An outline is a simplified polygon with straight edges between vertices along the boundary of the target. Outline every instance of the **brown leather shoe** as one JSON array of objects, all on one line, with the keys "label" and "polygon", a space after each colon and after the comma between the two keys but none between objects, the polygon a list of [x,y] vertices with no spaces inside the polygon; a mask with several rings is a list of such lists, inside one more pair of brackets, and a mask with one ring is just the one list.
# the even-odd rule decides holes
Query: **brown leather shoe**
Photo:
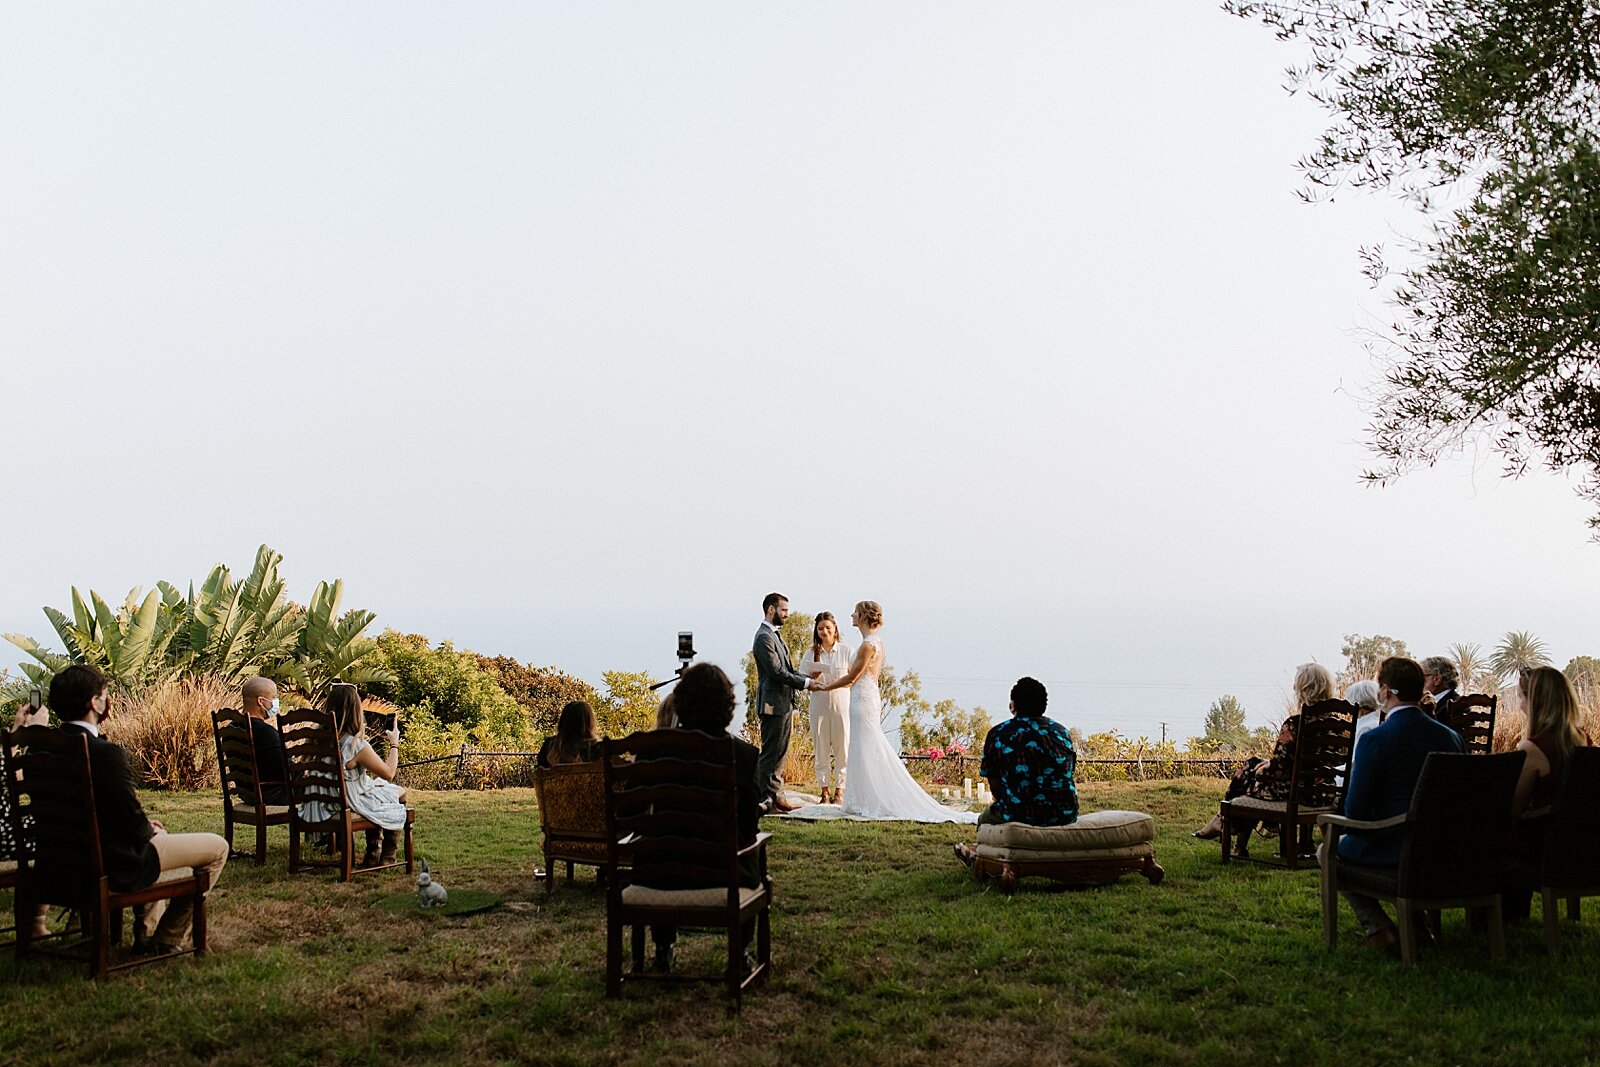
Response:
[{"label": "brown leather shoe", "polygon": [[969,846],[964,843],[956,842],[953,846],[954,852],[956,856],[967,868],[973,868],[976,856],[975,851]]},{"label": "brown leather shoe", "polygon": [[776,813],[783,814],[797,810],[801,805],[793,804],[788,801],[786,797],[779,795],[774,797],[773,802],[773,809]]}]

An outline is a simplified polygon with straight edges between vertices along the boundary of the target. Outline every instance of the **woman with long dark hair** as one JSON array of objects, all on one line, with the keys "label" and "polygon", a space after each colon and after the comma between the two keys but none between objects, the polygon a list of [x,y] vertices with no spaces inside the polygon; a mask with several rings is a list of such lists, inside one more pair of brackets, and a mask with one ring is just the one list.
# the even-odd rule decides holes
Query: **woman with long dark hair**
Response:
[{"label": "woman with long dark hair", "polygon": [[[809,714],[813,743],[815,774],[821,793],[820,803],[841,803],[848,758],[849,732],[849,694],[846,689],[828,691],[815,690],[809,693]],[[821,612],[816,617],[813,630],[813,642],[804,654],[799,670],[803,674],[829,684],[844,676],[850,669],[853,649],[839,639],[838,626],[831,612]]]},{"label": "woman with long dark hair", "polygon": [[541,767],[588,762],[599,759],[599,741],[596,718],[591,706],[585,701],[575,700],[565,705],[559,718],[556,733],[544,741],[537,756],[537,765]]},{"label": "woman with long dark hair", "polygon": [[[400,738],[397,721],[394,728],[386,732],[387,754],[381,759],[367,740],[363,707],[357,686],[347,683],[335,683],[327,699],[326,708],[333,716],[339,743],[347,797],[351,810],[380,828],[366,831],[366,848],[359,865],[366,867],[394,862],[407,815],[406,802],[407,790],[393,782],[398,770]],[[306,818],[319,821],[334,813],[318,810],[322,803],[314,801],[307,804]]]}]

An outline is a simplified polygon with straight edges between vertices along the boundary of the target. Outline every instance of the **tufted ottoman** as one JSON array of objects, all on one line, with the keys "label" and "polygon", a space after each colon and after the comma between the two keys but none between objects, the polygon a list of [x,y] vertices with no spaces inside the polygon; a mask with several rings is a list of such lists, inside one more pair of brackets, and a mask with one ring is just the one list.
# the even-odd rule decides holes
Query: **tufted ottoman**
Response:
[{"label": "tufted ottoman", "polygon": [[1012,893],[1019,878],[1032,875],[1046,877],[1071,885],[1099,885],[1112,883],[1127,872],[1140,872],[1155,886],[1165,875],[1153,855],[1154,820],[1149,814],[1127,811],[1100,811],[1083,814],[1071,826],[1039,827],[1018,823],[990,824],[978,826],[976,858],[972,868],[977,878],[998,877],[1003,892]]}]

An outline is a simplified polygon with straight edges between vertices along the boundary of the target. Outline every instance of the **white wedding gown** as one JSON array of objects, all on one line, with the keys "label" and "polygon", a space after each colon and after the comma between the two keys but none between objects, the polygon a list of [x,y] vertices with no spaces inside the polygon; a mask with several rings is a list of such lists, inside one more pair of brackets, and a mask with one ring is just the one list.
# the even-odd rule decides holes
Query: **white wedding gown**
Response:
[{"label": "white wedding gown", "polygon": [[[925,791],[912,777],[884,733],[881,722],[882,706],[876,670],[864,673],[850,689],[849,711],[848,776],[844,789],[843,815],[859,819],[928,822],[975,823],[978,814],[946,807]],[[813,805],[796,809],[791,815],[801,818],[837,817],[840,813],[839,805]],[[878,649],[877,665],[880,669],[883,661],[881,640],[875,633],[862,640]]]}]

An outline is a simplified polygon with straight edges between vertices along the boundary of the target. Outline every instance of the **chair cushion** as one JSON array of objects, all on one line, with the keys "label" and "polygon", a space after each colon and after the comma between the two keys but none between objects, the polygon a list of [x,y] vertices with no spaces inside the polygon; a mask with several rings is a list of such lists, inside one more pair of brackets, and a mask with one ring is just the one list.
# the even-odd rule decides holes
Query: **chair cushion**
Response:
[{"label": "chair cushion", "polygon": [[1111,810],[1082,814],[1075,823],[1064,826],[1040,827],[1014,822],[978,826],[977,845],[998,849],[1047,851],[1051,852],[1125,849],[1154,839],[1154,820],[1149,814],[1130,811]]},{"label": "chair cushion", "polygon": [[[725,907],[727,903],[727,889],[715,887],[699,889],[668,890],[636,885],[630,885],[622,889],[622,900],[625,905],[641,907],[686,908],[708,908]],[[741,909],[757,899],[765,890],[760,887],[741,887],[739,903]]]},{"label": "chair cushion", "polygon": [[0,860],[0,873],[10,873],[17,871],[17,863],[13,860]]},{"label": "chair cushion", "polygon": [[1392,897],[1396,895],[1398,886],[1398,867],[1360,864],[1339,860],[1337,870],[1337,881],[1340,889],[1364,892],[1370,895]]},{"label": "chair cushion", "polygon": [[[1245,809],[1267,813],[1286,814],[1288,806],[1287,801],[1266,800],[1248,796],[1241,796],[1225,802],[1230,808]],[[1306,816],[1335,811],[1332,806],[1311,807],[1302,805],[1297,808],[1297,815]]]},{"label": "chair cushion", "polygon": [[1150,842],[1142,842],[1135,845],[1119,848],[1105,848],[1058,850],[1007,848],[988,845],[980,843],[977,848],[977,855],[982,858],[1017,863],[1040,862],[1081,862],[1099,860],[1141,859],[1154,854]]},{"label": "chair cushion", "polygon": [[[287,815],[289,811],[289,805],[267,805],[263,810],[267,816]],[[255,805],[234,801],[232,806],[234,811],[252,815],[256,813],[257,809]]]}]

